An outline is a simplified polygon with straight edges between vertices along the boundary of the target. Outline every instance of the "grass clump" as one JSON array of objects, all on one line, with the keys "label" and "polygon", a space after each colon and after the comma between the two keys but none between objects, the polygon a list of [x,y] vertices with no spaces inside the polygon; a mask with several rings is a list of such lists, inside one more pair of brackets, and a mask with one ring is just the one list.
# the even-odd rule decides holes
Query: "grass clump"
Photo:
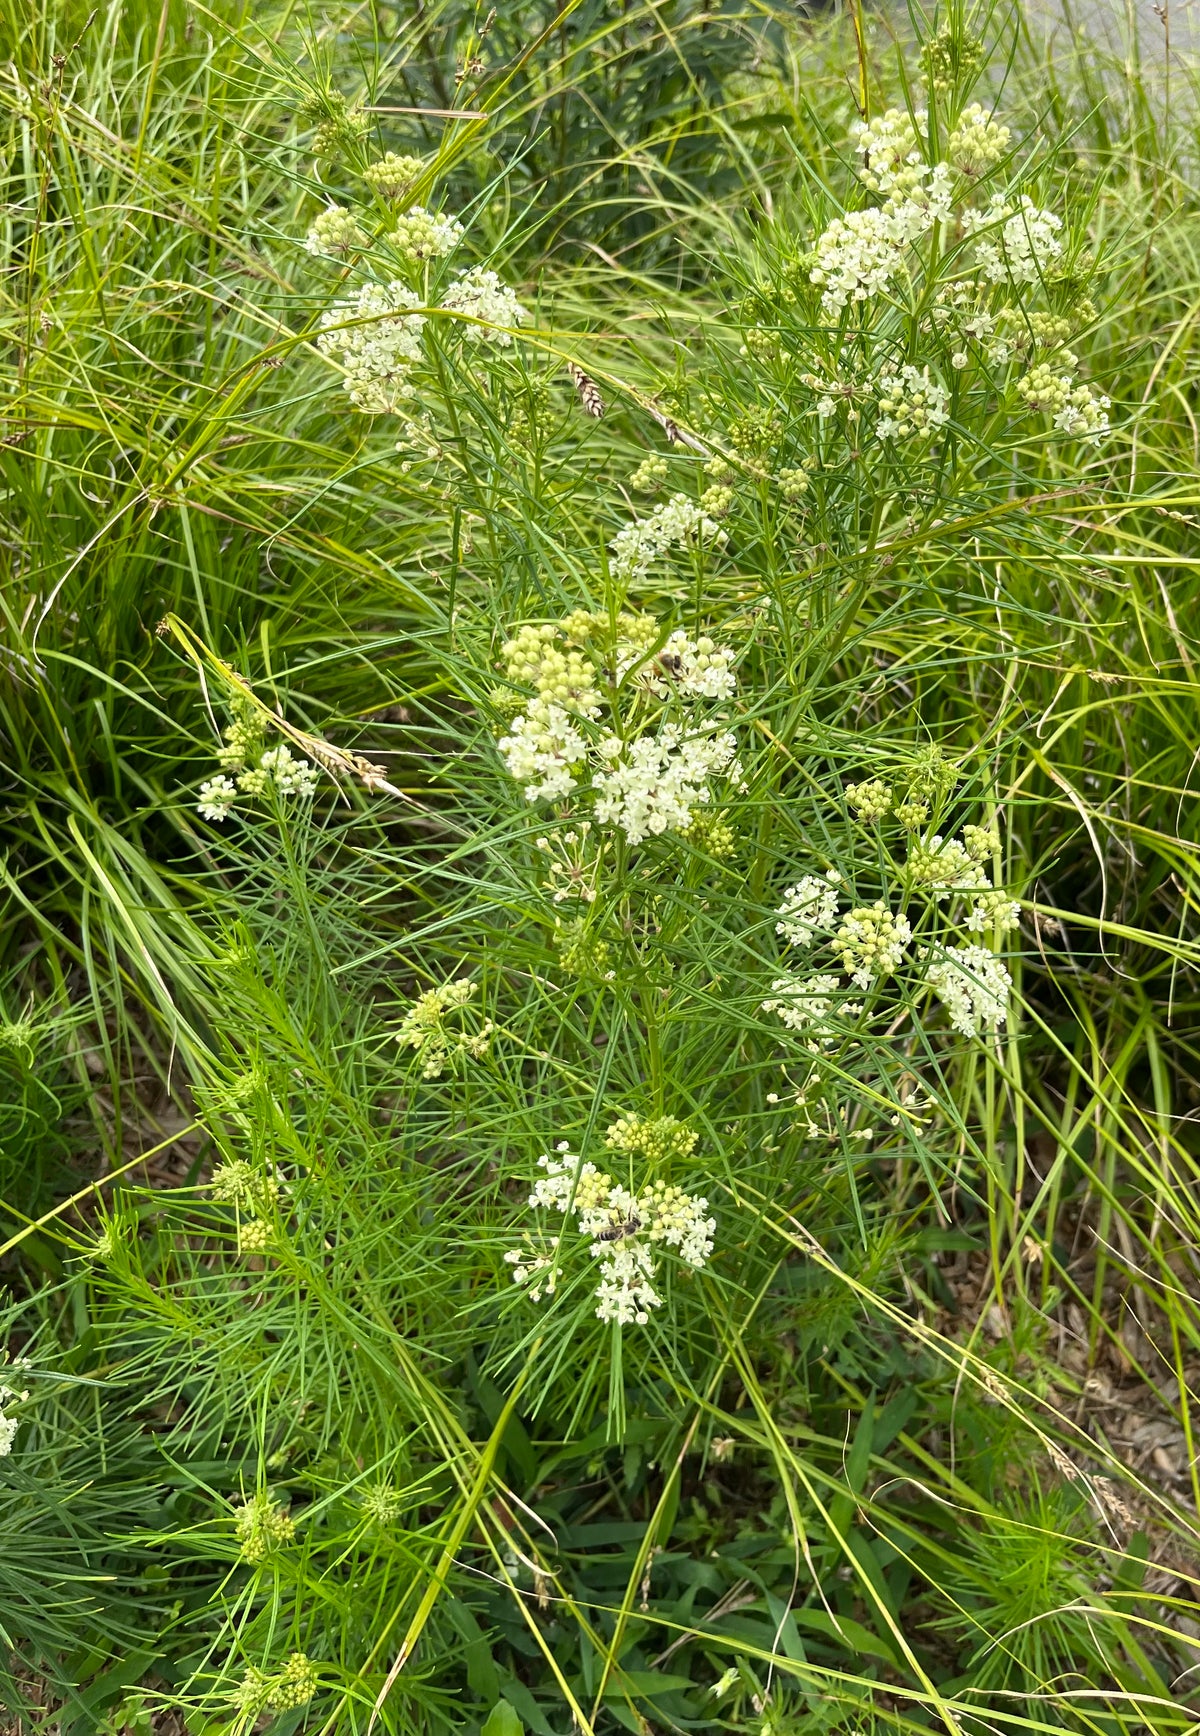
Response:
[{"label": "grass clump", "polygon": [[756,1731],[1185,1731],[1195,1722],[1197,1471],[1194,728],[1191,108],[1081,43],[1054,61],[1003,13],[838,18],[595,3],[559,11],[217,15],[56,12],[11,32],[4,468],[6,832],[0,1037],[5,1344],[0,1380],[2,1693],[18,1726],[73,1731]]}]

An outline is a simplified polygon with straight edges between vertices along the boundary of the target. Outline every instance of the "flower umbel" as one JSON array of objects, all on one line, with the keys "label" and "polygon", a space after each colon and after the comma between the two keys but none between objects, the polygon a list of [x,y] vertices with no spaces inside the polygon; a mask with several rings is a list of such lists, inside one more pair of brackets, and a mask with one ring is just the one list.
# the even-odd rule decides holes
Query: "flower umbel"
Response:
[{"label": "flower umbel", "polygon": [[296,1528],[288,1512],[264,1491],[251,1497],[235,1512],[234,1525],[242,1559],[256,1566],[293,1541]]},{"label": "flower umbel", "polygon": [[[664,1301],[657,1288],[656,1248],[669,1248],[691,1269],[703,1269],[711,1255],[717,1222],[707,1214],[708,1201],[664,1181],[651,1182],[637,1195],[589,1162],[581,1162],[564,1140],[553,1154],[539,1158],[540,1175],[528,1202],[533,1209],[574,1213],[577,1230],[590,1241],[590,1255],[600,1263],[600,1280],[595,1292],[597,1318],[619,1325],[647,1324],[651,1311]],[[650,1121],[634,1116],[620,1118],[608,1131],[606,1143],[610,1149],[645,1155],[658,1162],[690,1155],[696,1136],[672,1116]],[[555,1256],[544,1250],[534,1253],[518,1248],[504,1255],[516,1283],[527,1286],[534,1279],[531,1300],[553,1292]]]},{"label": "flower umbel", "polygon": [[397,1042],[418,1052],[424,1078],[439,1078],[447,1066],[455,1063],[462,1055],[476,1060],[487,1053],[494,1026],[489,1019],[474,1034],[447,1022],[449,1016],[463,1010],[478,992],[478,985],[467,979],[458,979],[423,992],[409,1009],[396,1036]]},{"label": "flower umbel", "polygon": [[343,370],[345,390],[352,405],[370,414],[395,413],[412,393],[412,370],[422,360],[423,315],[404,311],[420,305],[420,298],[403,284],[394,281],[388,284],[367,283],[352,297],[337,303],[321,317],[317,346],[321,353]]}]

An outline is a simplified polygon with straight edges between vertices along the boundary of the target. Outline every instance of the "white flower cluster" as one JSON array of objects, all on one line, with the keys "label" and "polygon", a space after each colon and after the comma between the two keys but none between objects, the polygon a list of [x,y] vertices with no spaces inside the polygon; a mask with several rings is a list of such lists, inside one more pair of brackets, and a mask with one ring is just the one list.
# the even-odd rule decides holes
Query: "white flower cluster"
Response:
[{"label": "white flower cluster", "polygon": [[[591,1241],[590,1255],[600,1263],[600,1281],[595,1292],[597,1318],[620,1325],[648,1323],[650,1310],[661,1305],[663,1299],[655,1287],[657,1275],[654,1252],[657,1247],[672,1248],[687,1266],[702,1270],[712,1253],[717,1222],[708,1213],[708,1200],[662,1182],[652,1183],[636,1195],[588,1162],[583,1164],[564,1140],[553,1154],[538,1159],[544,1174],[537,1179],[528,1202],[536,1210],[574,1211],[578,1231]],[[544,1250],[531,1251],[528,1247],[507,1252],[504,1260],[513,1267],[513,1281],[523,1285],[537,1279],[529,1294],[536,1301],[554,1290],[554,1257]]]},{"label": "white flower cluster", "polygon": [[626,747],[614,736],[600,743],[599,753],[609,768],[595,774],[592,785],[599,793],[594,812],[599,823],[619,825],[632,845],[669,830],[686,831],[691,824],[694,809],[712,802],[710,780],[719,772],[735,783],[742,775],[736,759],[736,740],[731,732],[686,735],[682,726],[669,722],[655,735],[641,735]]},{"label": "white flower cluster", "polygon": [[[14,1403],[25,1403],[30,1396],[27,1390],[14,1388],[4,1382],[0,1382],[0,1457],[8,1456],[11,1452],[19,1426],[20,1419],[9,1414],[6,1407]],[[15,1371],[26,1371],[32,1366],[28,1357],[13,1358],[10,1366]]]},{"label": "white flower cluster", "polygon": [[510,347],[513,341],[512,330],[528,321],[529,315],[510,288],[502,282],[494,270],[476,267],[460,275],[442,296],[442,308],[467,316],[468,321],[483,322],[478,324],[465,323],[462,329],[470,342],[490,341],[500,347]]},{"label": "white flower cluster", "polygon": [[[349,402],[371,414],[401,412],[413,391],[412,372],[422,359],[423,299],[403,282],[366,282],[353,295],[338,302],[321,317],[317,347],[324,356],[343,370]],[[465,318],[454,325],[473,343],[486,341],[503,348],[512,346],[513,330],[529,320],[528,312],[494,270],[478,267],[459,273],[442,297],[441,307]],[[414,267],[450,255],[466,233],[457,217],[415,206],[397,216],[391,237],[399,254]],[[334,205],[316,218],[305,240],[306,251],[317,256],[342,256],[366,250],[370,243],[352,212]],[[419,159],[389,154],[363,172],[366,180],[384,198],[397,197],[424,169]]]},{"label": "white flower cluster", "polygon": [[665,677],[669,677],[681,692],[698,698],[719,699],[731,697],[736,685],[733,669],[734,653],[731,648],[719,646],[709,636],[701,636],[694,641],[681,629],[670,634],[655,666],[665,674],[656,684],[656,691],[665,696],[670,683]]},{"label": "white flower cluster", "polygon": [[1020,919],[1020,904],[1001,891],[988,889],[974,899],[963,925],[969,932],[980,933],[995,929],[1002,934],[1018,928]]},{"label": "white flower cluster", "polygon": [[948,393],[938,382],[930,378],[928,365],[921,371],[909,363],[896,370],[883,372],[878,383],[878,403],[880,412],[875,431],[880,438],[904,438],[927,433],[948,421]]},{"label": "white flower cluster", "polygon": [[218,756],[225,771],[201,784],[198,793],[197,810],[201,817],[213,822],[223,822],[234,809],[240,796],[260,798],[273,793],[283,799],[311,800],[319,782],[319,772],[307,761],[295,757],[285,742],[254,755],[252,735],[243,723],[235,723],[226,732],[226,741]]},{"label": "white flower cluster", "polygon": [[778,913],[780,919],[776,926],[776,933],[784,937],[794,947],[810,946],[820,934],[830,932],[836,920],[838,909],[838,890],[843,877],[831,868],[823,878],[811,875],[804,876],[797,884],[786,889]]},{"label": "white flower cluster", "polygon": [[981,864],[983,857],[965,843],[955,839],[946,840],[938,833],[922,841],[916,842],[909,848],[907,864],[913,883],[931,890],[939,901],[945,901],[953,891],[968,891],[990,887],[991,883]]},{"label": "white flower cluster", "polygon": [[647,519],[634,521],[617,534],[611,544],[614,573],[624,581],[645,576],[656,561],[676,547],[723,546],[727,535],[714,520],[683,494],[676,494],[668,501],[656,507]]},{"label": "white flower cluster", "polygon": [[457,1025],[447,1024],[448,1015],[462,1013],[478,992],[478,985],[466,978],[448,982],[421,994],[408,1010],[396,1035],[396,1041],[402,1046],[416,1050],[421,1061],[423,1078],[432,1079],[440,1077],[447,1066],[463,1056],[477,1060],[487,1053],[494,1028],[492,1021],[486,1020],[479,1030],[472,1033]]},{"label": "white flower cluster", "polygon": [[[712,779],[719,774],[734,783],[741,779],[734,736],[685,702],[727,699],[735,689],[732,651],[702,634],[694,639],[681,629],[670,634],[656,656],[659,627],[652,617],[622,612],[612,622],[605,613],[578,610],[557,624],[526,624],[502,649],[508,681],[536,690],[497,743],[509,774],[523,786],[527,801],[562,801],[585,780],[595,795],[595,819],[599,824],[620,826],[631,844],[668,831],[688,832],[698,809],[713,801]],[[606,706],[598,680],[602,671],[617,726],[648,700],[685,708],[684,719],[663,721],[656,732],[619,735],[611,725],[592,729]],[[618,708],[624,702],[630,707],[624,720]]]},{"label": "white flower cluster", "polygon": [[948,1010],[952,1028],[965,1036],[978,1036],[982,1030],[993,1030],[1005,1022],[1012,979],[1006,967],[991,953],[981,946],[974,944],[942,949],[933,954],[926,975],[927,981]]},{"label": "white flower cluster", "polygon": [[539,699],[513,720],[508,734],[500,738],[498,747],[510,776],[523,785],[526,798],[529,802],[562,800],[576,787],[578,770],[588,758],[589,744],[562,706]]},{"label": "white flower cluster", "polygon": [[976,251],[983,275],[994,282],[1010,281],[1015,284],[1034,284],[1040,282],[1062,255],[1062,220],[1052,212],[1038,208],[1028,195],[1022,195],[1016,211],[1000,193],[994,195],[984,211],[964,212],[963,225],[968,234],[984,231],[991,238],[978,241]]},{"label": "white flower cluster", "polygon": [[[772,981],[772,997],[762,1001],[762,1010],[776,1013],[785,1025],[798,1032],[822,1025],[829,1019],[834,997],[840,986],[839,976],[829,973],[819,973],[807,978],[794,971]],[[848,1006],[841,1009],[848,1017],[860,1009]]]},{"label": "white flower cluster", "polygon": [[407,311],[420,305],[420,298],[398,281],[387,284],[366,283],[355,296],[337,303],[321,317],[317,346],[321,353],[343,369],[345,389],[352,404],[370,414],[395,412],[412,391],[412,370],[422,357],[421,335],[425,316]]},{"label": "white flower cluster", "polygon": [[929,227],[925,213],[907,205],[897,209],[867,208],[833,220],[818,239],[809,281],[822,287],[821,309],[823,316],[833,322],[850,303],[860,303],[887,290],[905,264],[905,248]]}]

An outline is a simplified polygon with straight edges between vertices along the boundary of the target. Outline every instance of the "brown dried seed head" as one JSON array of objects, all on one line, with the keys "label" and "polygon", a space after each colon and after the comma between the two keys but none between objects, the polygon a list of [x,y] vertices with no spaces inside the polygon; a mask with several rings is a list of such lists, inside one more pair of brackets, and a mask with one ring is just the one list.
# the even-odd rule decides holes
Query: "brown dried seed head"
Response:
[{"label": "brown dried seed head", "polygon": [[586,414],[598,418],[603,416],[605,407],[603,399],[594,380],[574,363],[567,363],[567,371],[577,391],[581,405]]}]

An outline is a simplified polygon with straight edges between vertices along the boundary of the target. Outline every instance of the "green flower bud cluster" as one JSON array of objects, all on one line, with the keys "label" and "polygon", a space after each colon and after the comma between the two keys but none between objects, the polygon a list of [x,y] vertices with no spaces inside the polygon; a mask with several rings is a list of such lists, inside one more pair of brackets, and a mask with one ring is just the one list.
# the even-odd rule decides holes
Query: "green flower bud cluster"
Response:
[{"label": "green flower bud cluster", "polygon": [[248,1499],[234,1516],[235,1534],[240,1547],[241,1559],[256,1566],[294,1541],[295,1527],[289,1512],[263,1491]]},{"label": "green flower bud cluster", "polygon": [[984,45],[978,36],[958,26],[943,24],[925,44],[922,53],[931,90],[941,93],[953,89],[956,83],[968,85],[983,65]]},{"label": "green flower bud cluster", "polygon": [[316,217],[308,231],[305,242],[305,250],[314,257],[327,256],[344,256],[361,250],[367,246],[367,239],[353,213],[334,204]]},{"label": "green flower bud cluster", "polygon": [[316,1668],[304,1652],[294,1652],[289,1657],[282,1670],[270,1675],[254,1665],[248,1668],[234,1693],[234,1701],[238,1710],[256,1716],[265,1712],[284,1712],[308,1704],[318,1687]]},{"label": "green flower bud cluster", "polygon": [[667,479],[669,472],[669,466],[666,459],[657,455],[651,455],[642,461],[631,474],[629,480],[629,487],[636,492],[651,494],[657,492]]},{"label": "green flower bud cluster", "polygon": [[557,930],[559,956],[563,969],[584,980],[602,980],[611,975],[611,950],[609,944],[583,921],[579,920],[562,926]]},{"label": "green flower bud cluster", "polygon": [[733,489],[727,486],[713,485],[702,492],[698,503],[701,511],[718,520],[728,515],[734,503],[735,497]]},{"label": "green flower bud cluster", "polygon": [[420,176],[425,168],[421,158],[408,155],[399,155],[389,151],[381,158],[368,165],[362,172],[362,178],[378,195],[386,200],[396,199],[402,196]]},{"label": "green flower bud cluster", "polygon": [[1008,127],[991,119],[981,105],[976,103],[964,110],[949,137],[946,158],[957,171],[973,179],[984,175],[998,164],[1008,151],[1012,134]]},{"label": "green flower bud cluster", "polygon": [[698,1135],[685,1124],[672,1116],[652,1118],[631,1115],[621,1117],[609,1127],[605,1137],[606,1147],[632,1155],[640,1155],[649,1162],[658,1164],[689,1157],[696,1146]]},{"label": "green flower bud cluster", "polygon": [[890,787],[877,778],[857,784],[848,784],[845,788],[846,802],[860,821],[869,823],[882,818],[889,812],[892,804],[892,792]]}]

